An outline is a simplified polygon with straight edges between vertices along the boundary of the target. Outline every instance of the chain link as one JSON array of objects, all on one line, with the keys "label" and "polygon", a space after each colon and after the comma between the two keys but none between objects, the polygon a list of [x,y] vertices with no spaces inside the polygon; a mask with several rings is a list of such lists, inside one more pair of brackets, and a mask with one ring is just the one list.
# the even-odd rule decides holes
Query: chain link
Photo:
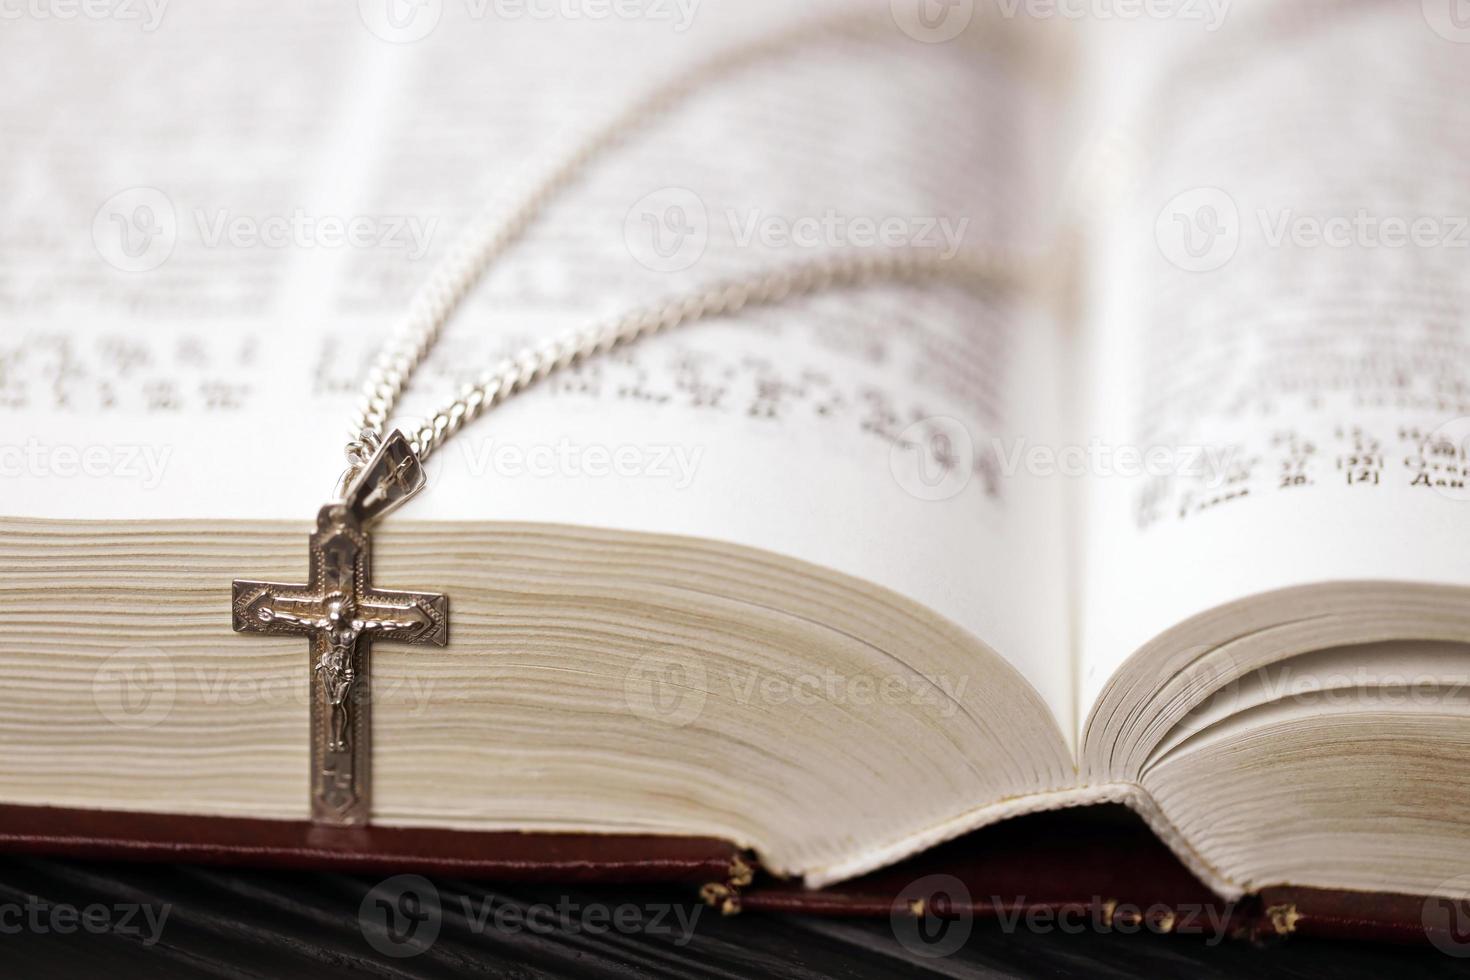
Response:
[{"label": "chain link", "polygon": [[995,259],[968,254],[948,258],[932,250],[906,248],[877,253],[848,254],[800,263],[747,279],[717,283],[673,298],[662,304],[630,312],[606,322],[566,332],[487,371],[476,384],[467,385],[455,399],[409,436],[416,453],[424,459],[464,426],[490,408],[557,371],[636,340],[699,320],[736,313],[747,307],[766,306],[826,290],[880,282],[912,282],[946,280],[966,287],[1010,284],[1023,273]]},{"label": "chain link", "polygon": [[[875,34],[893,25],[869,14],[816,21],[721,52],[656,89],[599,128],[547,170],[510,210],[485,212],[467,228],[415,296],[406,315],[375,358],[351,423],[352,441],[345,447],[349,466],[339,482],[339,493],[366,463],[386,435],[385,426],[410,378],[431,350],[456,307],[494,261],[518,240],[557,194],[578,177],[588,164],[699,88],[724,75],[815,38]],[[747,306],[770,305],[790,297],[884,281],[913,281],[946,278],[972,284],[1012,280],[1021,273],[988,256],[961,254],[947,259],[935,251],[910,247],[879,252],[844,253],[694,290],[654,307],[632,311],[613,320],[570,331],[494,366],[409,436],[415,452],[423,459],[483,412],[553,372],[636,339],[701,319],[734,313]]]}]

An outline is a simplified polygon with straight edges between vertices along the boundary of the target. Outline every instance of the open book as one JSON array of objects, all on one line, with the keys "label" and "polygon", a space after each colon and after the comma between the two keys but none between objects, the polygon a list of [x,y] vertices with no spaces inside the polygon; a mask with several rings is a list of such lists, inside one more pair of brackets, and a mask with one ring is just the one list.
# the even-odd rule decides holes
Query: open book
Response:
[{"label": "open book", "polygon": [[1226,898],[1275,885],[1470,896],[1470,256],[1466,49],[1418,3],[1234,3],[1226,16],[1079,24],[975,4],[958,30],[879,9],[802,28],[781,5],[651,4],[638,19],[518,16],[492,5],[424,5],[429,22],[377,20],[339,3],[267,19],[250,3],[168,11],[160,24],[16,22],[5,29],[7,99],[0,376],[0,804],[299,821],[307,816],[307,661],[299,639],[231,634],[231,579],[303,580],[310,521],[338,477],[347,416],[373,352],[462,225],[652,85],[748,38],[786,38],[682,96],[559,195],[460,311],[406,396],[405,428],[491,364],[541,338],[709,281],[859,248],[997,255],[1016,274],[1003,284],[928,283],[836,290],[691,326],[586,362],[493,409],[429,459],[429,489],[375,533],[376,583],[450,594],[455,620],[445,648],[379,644],[373,655],[375,826],[711,837],[753,850],[766,870],[820,886],[842,881],[976,828],[1033,811],[1112,801],[1133,806],[1198,877]]}]

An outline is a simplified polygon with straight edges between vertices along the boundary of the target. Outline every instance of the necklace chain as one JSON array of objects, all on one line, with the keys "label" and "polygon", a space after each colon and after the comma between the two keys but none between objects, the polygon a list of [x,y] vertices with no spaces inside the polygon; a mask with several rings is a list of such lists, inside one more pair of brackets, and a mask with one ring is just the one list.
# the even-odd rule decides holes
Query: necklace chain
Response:
[{"label": "necklace chain", "polygon": [[369,525],[417,493],[425,484],[422,460],[484,411],[557,370],[624,343],[686,323],[829,288],[886,279],[927,281],[946,276],[966,285],[1011,277],[1017,271],[989,258],[968,254],[947,259],[931,249],[843,250],[815,260],[791,263],[742,279],[705,286],[655,306],[557,336],[493,367],[413,433],[386,432],[387,417],[457,306],[486,270],[526,229],[555,194],[573,180],[590,160],[700,83],[765,54],[782,49],[804,33],[791,34],[736,48],[701,64],[622,113],[549,170],[505,218],[479,217],[455,244],[447,261],[438,266],[373,364],[354,423],[354,440],[348,447],[349,465],[334,500],[320,508],[310,543],[310,577],[305,585],[236,579],[232,590],[232,624],[237,632],[309,636],[313,655],[310,709],[311,811],[313,821],[337,826],[371,823],[372,711],[368,647],[377,640],[443,646],[449,642],[449,597],[442,593],[377,590],[369,575]]},{"label": "necklace chain", "polygon": [[[695,65],[638,100],[565,154],[508,210],[482,213],[458,238],[445,259],[416,294],[408,312],[376,356],[351,423],[352,441],[345,447],[349,466],[339,482],[339,492],[349,485],[386,437],[385,425],[410,378],[429,353],[452,314],[494,260],[519,239],[551,201],[594,160],[697,89],[722,76],[815,37],[873,33],[887,25],[872,17],[847,15],[810,23],[733,47]],[[408,436],[413,451],[422,460],[485,411],[554,372],[637,339],[688,323],[826,290],[884,282],[952,281],[958,284],[989,285],[1012,282],[1025,273],[995,256],[971,251],[947,257],[931,249],[911,247],[845,252],[706,286],[598,324],[572,330],[495,365]]]},{"label": "necklace chain", "polygon": [[732,314],[746,308],[780,303],[795,297],[875,282],[926,282],[943,280],[977,287],[1014,281],[1020,274],[996,258],[965,254],[948,258],[931,250],[912,248],[838,256],[804,262],[745,279],[717,283],[608,321],[564,333],[497,365],[408,437],[416,454],[423,460],[449,438],[488,409],[560,369],[574,365],[586,358],[699,319]]}]

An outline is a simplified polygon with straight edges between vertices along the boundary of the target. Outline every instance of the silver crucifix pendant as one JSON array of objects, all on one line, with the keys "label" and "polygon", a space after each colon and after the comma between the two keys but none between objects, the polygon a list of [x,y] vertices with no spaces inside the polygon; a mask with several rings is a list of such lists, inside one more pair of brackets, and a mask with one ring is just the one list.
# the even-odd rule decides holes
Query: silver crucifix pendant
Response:
[{"label": "silver crucifix pendant", "polygon": [[309,580],[304,586],[236,579],[233,586],[233,629],[238,632],[301,635],[310,640],[311,811],[314,822],[357,825],[369,822],[371,801],[371,643],[378,640],[444,646],[448,638],[448,601],[446,595],[380,590],[371,586],[369,525],[422,489],[426,477],[406,438],[394,431],[338,500],[321,507],[309,548]]}]

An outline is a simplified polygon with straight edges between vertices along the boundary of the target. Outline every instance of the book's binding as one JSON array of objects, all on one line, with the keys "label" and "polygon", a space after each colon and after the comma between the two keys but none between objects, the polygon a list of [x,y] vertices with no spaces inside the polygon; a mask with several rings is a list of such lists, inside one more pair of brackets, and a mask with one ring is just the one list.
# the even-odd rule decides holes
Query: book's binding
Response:
[{"label": "book's binding", "polygon": [[87,859],[187,863],[386,874],[413,872],[518,882],[657,884],[683,887],[726,914],[753,912],[904,918],[934,916],[970,922],[993,921],[1002,928],[1174,933],[1263,941],[1295,936],[1432,944],[1470,956],[1470,929],[1460,923],[1458,906],[1419,896],[1276,887],[1238,901],[1223,900],[1192,875],[1146,827],[1120,807],[1042,814],[986,828],[882,871],[817,890],[762,874],[753,855],[724,840],[706,837],[467,831],[377,826],[333,827],[296,821],[0,805],[0,851]]}]

